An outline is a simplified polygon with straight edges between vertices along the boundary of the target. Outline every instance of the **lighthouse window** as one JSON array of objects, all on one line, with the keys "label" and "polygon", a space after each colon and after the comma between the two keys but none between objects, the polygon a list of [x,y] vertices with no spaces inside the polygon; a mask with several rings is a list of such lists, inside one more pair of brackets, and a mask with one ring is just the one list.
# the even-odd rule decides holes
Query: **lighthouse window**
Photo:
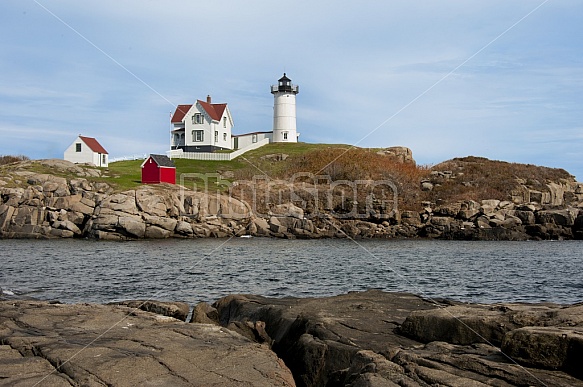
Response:
[{"label": "lighthouse window", "polygon": [[204,140],[204,131],[200,130],[195,130],[197,131],[192,131],[192,141],[195,142],[203,142]]},{"label": "lighthouse window", "polygon": [[286,140],[288,139],[288,132],[283,132],[283,139]]},{"label": "lighthouse window", "polygon": [[204,122],[204,117],[202,114],[198,113],[197,113],[192,116],[192,123],[195,124],[203,124]]}]

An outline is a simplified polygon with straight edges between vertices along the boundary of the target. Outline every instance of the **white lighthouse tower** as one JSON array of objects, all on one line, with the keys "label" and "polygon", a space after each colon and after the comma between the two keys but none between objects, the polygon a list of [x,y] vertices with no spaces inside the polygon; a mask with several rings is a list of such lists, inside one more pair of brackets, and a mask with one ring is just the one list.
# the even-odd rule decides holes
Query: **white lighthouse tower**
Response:
[{"label": "white lighthouse tower", "polygon": [[278,85],[271,85],[271,92],[274,96],[274,109],[273,132],[273,142],[277,143],[284,142],[297,142],[298,134],[296,130],[296,111],[295,98],[299,91],[299,86],[292,84],[290,79],[284,73],[282,78],[278,79]]}]

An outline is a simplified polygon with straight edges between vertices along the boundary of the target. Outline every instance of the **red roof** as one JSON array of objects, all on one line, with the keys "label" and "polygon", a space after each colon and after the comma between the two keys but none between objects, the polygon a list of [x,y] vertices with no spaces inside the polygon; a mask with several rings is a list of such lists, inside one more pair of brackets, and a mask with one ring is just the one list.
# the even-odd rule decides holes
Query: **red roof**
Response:
[{"label": "red roof", "polygon": [[94,152],[104,154],[108,154],[108,153],[98,141],[95,138],[80,136],[78,137]]},{"label": "red roof", "polygon": [[[211,118],[216,121],[220,121],[221,117],[222,117],[227,105],[226,103],[220,104],[216,104],[208,103],[200,100],[196,100],[200,105],[207,113]],[[181,123],[183,120],[187,112],[191,109],[192,105],[178,105],[171,119],[171,123]]]},{"label": "red roof", "polygon": [[179,123],[183,121],[184,117],[188,111],[189,111],[192,106],[192,104],[188,105],[178,105],[171,119],[171,123]]},{"label": "red roof", "polygon": [[209,103],[199,100],[196,101],[198,102],[209,115],[213,120],[220,121],[221,117],[222,117],[227,104],[215,104]]}]

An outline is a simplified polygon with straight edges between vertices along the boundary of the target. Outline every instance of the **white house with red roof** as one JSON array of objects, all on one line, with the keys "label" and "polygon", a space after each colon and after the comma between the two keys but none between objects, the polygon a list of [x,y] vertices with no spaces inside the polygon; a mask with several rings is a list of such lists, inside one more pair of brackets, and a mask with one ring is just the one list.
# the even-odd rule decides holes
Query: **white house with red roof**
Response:
[{"label": "white house with red roof", "polygon": [[[272,131],[260,131],[236,135],[232,135],[233,119],[226,103],[217,104],[211,103],[211,97],[207,96],[206,102],[198,100],[193,105],[178,105],[171,117],[171,149],[168,153],[171,158],[190,158],[212,160],[231,159],[247,151],[264,145],[271,142],[294,143],[298,141],[299,134],[296,129],[296,105],[295,98],[299,91],[299,87],[292,84],[285,72],[276,85],[271,86],[271,92],[274,96],[274,114]],[[238,150],[229,157],[225,155],[203,155],[199,153],[211,153],[219,150]]]},{"label": "white house with red roof", "polygon": [[228,150],[233,149],[232,142],[232,129],[234,125],[232,117],[228,107],[226,103],[216,104],[211,102],[211,97],[208,95],[206,101],[197,100],[195,104],[189,105],[178,105],[171,119],[172,130],[171,131],[171,150],[181,149],[185,152],[213,152],[219,150]]},{"label": "white house with red roof", "polygon": [[108,153],[102,145],[94,138],[79,135],[75,141],[64,151],[64,160],[66,160],[75,163],[89,164],[100,167],[108,167]]}]

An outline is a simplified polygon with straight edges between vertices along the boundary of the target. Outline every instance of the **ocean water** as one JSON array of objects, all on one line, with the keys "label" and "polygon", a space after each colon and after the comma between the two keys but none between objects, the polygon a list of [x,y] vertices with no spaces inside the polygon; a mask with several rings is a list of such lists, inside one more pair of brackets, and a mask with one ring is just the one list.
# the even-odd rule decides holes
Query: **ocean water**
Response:
[{"label": "ocean water", "polygon": [[101,303],[131,299],[150,299],[187,302],[192,305],[200,301],[212,302],[228,294],[245,293],[276,297],[321,297],[374,288],[389,291],[405,291],[428,297],[441,297],[470,302],[552,302],[569,304],[583,301],[583,241],[507,242],[479,242],[422,240],[289,240],[262,238],[232,238],[224,239],[170,240],[111,242],[84,240],[0,240],[0,287],[6,293],[46,300],[58,300],[65,303],[92,302]]}]

